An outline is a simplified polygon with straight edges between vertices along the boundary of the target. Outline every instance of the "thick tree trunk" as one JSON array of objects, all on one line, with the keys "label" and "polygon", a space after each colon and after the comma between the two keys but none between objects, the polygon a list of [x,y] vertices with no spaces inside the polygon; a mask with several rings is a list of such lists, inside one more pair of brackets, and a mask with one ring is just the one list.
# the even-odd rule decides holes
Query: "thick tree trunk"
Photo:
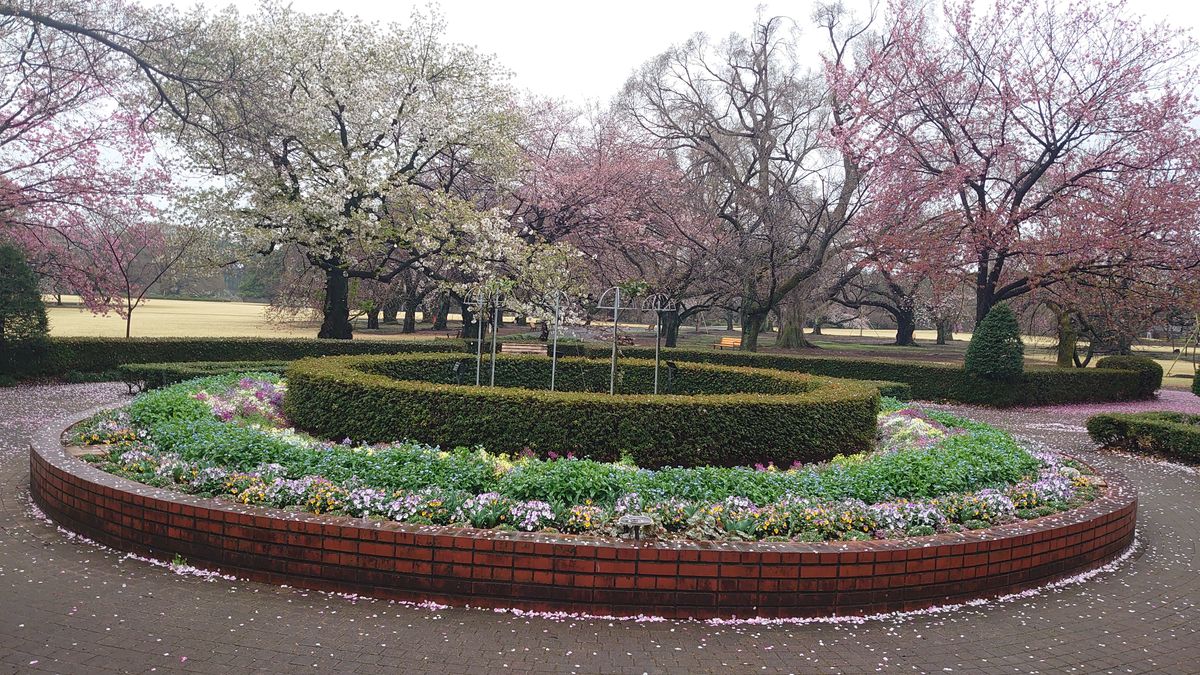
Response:
[{"label": "thick tree trunk", "polygon": [[804,325],[807,320],[807,312],[803,302],[794,302],[787,305],[781,313],[781,319],[780,330],[776,340],[776,346],[783,348],[811,348],[815,346],[804,336]]},{"label": "thick tree trunk", "polygon": [[936,332],[937,330],[936,344],[941,345],[946,345],[948,342],[953,340],[953,326],[951,321],[947,319],[943,319],[936,323]]},{"label": "thick tree trunk", "polygon": [[816,336],[823,335],[822,328],[822,321],[819,319],[814,321],[814,325],[810,335]]},{"label": "thick tree trunk", "polygon": [[417,298],[411,298],[406,301],[404,310],[405,312],[401,332],[404,333],[416,333],[416,315],[420,302]]},{"label": "thick tree trunk", "polygon": [[1062,310],[1058,317],[1057,335],[1058,341],[1057,345],[1056,366],[1064,368],[1074,367],[1075,355],[1078,339],[1078,333],[1072,321],[1070,313]]},{"label": "thick tree trunk", "polygon": [[906,312],[898,312],[894,317],[897,322],[897,333],[895,343],[898,346],[915,346],[916,344],[914,337],[915,327],[915,318],[912,311]]},{"label": "thick tree trunk", "polygon": [[474,339],[478,334],[477,332],[478,328],[473,325],[473,315],[469,307],[464,303],[460,302],[460,310],[462,318],[461,327],[459,333],[459,337],[465,339]]},{"label": "thick tree trunk", "polygon": [[440,331],[447,330],[448,322],[448,316],[451,306],[451,298],[448,296],[442,296],[439,301],[437,313],[432,326],[433,330]]},{"label": "thick tree trunk", "polygon": [[382,324],[394,324],[398,322],[398,315],[400,307],[398,303],[390,300],[382,306]]},{"label": "thick tree trunk", "polygon": [[731,311],[726,311],[725,315],[726,327],[726,331],[733,331],[734,327],[734,313]]},{"label": "thick tree trunk", "polygon": [[664,312],[662,316],[662,327],[664,343],[664,347],[673,348],[677,346],[679,329],[682,323],[682,319],[677,311],[673,312]]},{"label": "thick tree trunk", "polygon": [[367,312],[367,329],[379,329],[380,325],[380,319],[381,309],[373,308]]},{"label": "thick tree trunk", "polygon": [[326,270],[325,296],[323,306],[323,320],[318,334],[318,338],[331,339],[352,339],[352,328],[349,318],[349,280],[343,271],[339,269]]},{"label": "thick tree trunk", "polygon": [[760,311],[750,314],[744,314],[742,317],[742,333],[741,350],[745,351],[756,352],[758,347],[758,340],[768,317],[768,311]]},{"label": "thick tree trunk", "polygon": [[529,325],[527,316],[519,314],[515,316],[514,325],[519,326],[526,327]]}]

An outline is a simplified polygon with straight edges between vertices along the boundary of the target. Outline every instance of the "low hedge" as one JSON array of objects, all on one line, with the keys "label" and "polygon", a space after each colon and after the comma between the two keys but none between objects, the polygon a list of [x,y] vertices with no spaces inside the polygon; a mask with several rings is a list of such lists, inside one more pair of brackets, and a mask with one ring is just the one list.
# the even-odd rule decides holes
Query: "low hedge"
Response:
[{"label": "low hedge", "polygon": [[571,454],[602,461],[616,461],[626,454],[641,467],[776,464],[818,461],[869,449],[873,443],[879,399],[877,388],[867,384],[781,372],[697,364],[679,366],[672,394],[647,395],[653,376],[653,361],[625,360],[619,395],[608,395],[608,362],[564,357],[559,364],[556,392],[547,391],[550,362],[546,357],[498,356],[496,388],[453,385],[453,363],[470,363],[458,355],[416,355],[341,357],[299,360],[289,367],[284,412],[296,426],[326,438],[380,442],[406,438],[447,447],[481,445],[497,453]]},{"label": "low hedge", "polygon": [[1139,398],[1151,398],[1162,385],[1164,374],[1163,368],[1151,358],[1142,356],[1122,355],[1104,357],[1098,360],[1096,364],[1097,369],[1134,371],[1138,373],[1140,382],[1139,393]]},{"label": "low hedge", "polygon": [[38,357],[9,365],[9,371],[0,374],[16,378],[62,376],[72,372],[90,373],[113,371],[122,364],[217,361],[270,361],[279,362],[324,355],[381,354],[420,352],[461,352],[466,348],[461,340],[390,341],[380,340],[326,340],[295,338],[137,338],[60,337],[49,339],[47,346]]},{"label": "low hedge", "polygon": [[1118,447],[1136,452],[1147,452],[1193,462],[1200,462],[1200,416],[1173,412],[1126,413],[1109,413],[1096,415],[1088,419],[1086,424],[1089,435],[1098,443]]},{"label": "low hedge", "polygon": [[[663,349],[662,359],[677,362],[695,362],[758,368],[767,368],[856,380],[879,380],[903,383],[911,387],[911,397],[918,400],[943,401],[1000,407],[1131,400],[1150,397],[1142,374],[1131,370],[1034,368],[1012,381],[989,380],[968,373],[960,366],[922,363],[712,350]],[[653,348],[625,347],[621,353],[630,358],[653,358]],[[603,350],[593,348],[588,354],[599,355]]]},{"label": "low hedge", "polygon": [[116,369],[123,381],[131,385],[138,385],[143,391],[158,388],[195,378],[243,372],[282,374],[286,370],[287,362],[279,361],[200,361],[196,362],[123,364]]}]

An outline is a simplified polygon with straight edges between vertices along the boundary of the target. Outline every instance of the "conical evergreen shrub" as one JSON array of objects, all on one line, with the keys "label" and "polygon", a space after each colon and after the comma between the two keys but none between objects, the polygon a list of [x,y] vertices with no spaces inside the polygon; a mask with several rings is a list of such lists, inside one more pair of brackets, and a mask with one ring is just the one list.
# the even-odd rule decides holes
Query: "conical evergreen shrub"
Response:
[{"label": "conical evergreen shrub", "polygon": [[38,278],[28,265],[22,252],[12,245],[0,244],[0,379],[9,380],[15,366],[24,360],[32,358],[38,351],[44,348],[48,330],[47,316],[38,286]]},{"label": "conical evergreen shrub", "polygon": [[1017,319],[1007,304],[1000,304],[993,307],[976,327],[966,352],[964,366],[967,371],[984,378],[995,380],[1008,380],[1020,377],[1024,369],[1024,351]]}]

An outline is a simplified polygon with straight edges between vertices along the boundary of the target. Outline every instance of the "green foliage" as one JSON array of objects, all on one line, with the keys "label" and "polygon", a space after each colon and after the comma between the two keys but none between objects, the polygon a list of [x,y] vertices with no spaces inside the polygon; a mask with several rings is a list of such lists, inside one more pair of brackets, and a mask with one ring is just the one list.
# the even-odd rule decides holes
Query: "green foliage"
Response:
[{"label": "green foliage", "polygon": [[1161,388],[1164,375],[1163,367],[1152,359],[1147,357],[1127,355],[1123,356],[1107,356],[1097,361],[1096,368],[1101,369],[1113,369],[1137,372],[1139,376],[1139,398],[1152,398],[1157,390]]},{"label": "green foliage", "polygon": [[1130,414],[1108,413],[1096,415],[1087,420],[1088,433],[1096,443],[1115,446],[1134,452],[1144,452],[1194,462],[1200,462],[1200,415],[1190,415],[1172,412],[1148,412]]},{"label": "green foliage", "polygon": [[37,358],[44,352],[48,331],[48,319],[38,286],[38,278],[28,265],[22,252],[11,244],[0,244],[0,374],[10,373],[22,364]]},{"label": "green foliage", "polygon": [[[911,398],[918,400],[954,402],[1001,407],[1071,403],[1121,401],[1139,398],[1140,376],[1133,371],[1113,370],[1042,368],[1029,369],[1016,381],[1003,381],[988,379],[950,365],[832,357],[818,357],[771,353],[753,353],[736,351],[669,349],[662,352],[663,361],[708,363],[799,372],[838,378],[873,381],[890,381],[909,385]],[[653,348],[624,347],[621,354],[628,358],[653,358]],[[603,350],[592,347],[586,351],[590,356],[604,356]]]},{"label": "green foliage", "polygon": [[194,380],[140,395],[129,408],[135,427],[151,422],[153,442],[161,452],[177,453],[186,460],[248,472],[263,463],[280,463],[286,477],[322,476],[336,483],[351,481],[381,489],[415,491],[434,488],[447,494],[496,492],[512,500],[542,500],[561,508],[590,502],[608,508],[622,496],[633,492],[652,502],[678,498],[694,504],[718,502],[728,497],[744,497],[762,506],[789,496],[826,500],[853,499],[874,502],[896,499],[921,499],[1014,483],[1037,474],[1039,462],[1002,431],[975,422],[962,427],[963,420],[947,415],[938,417],[946,426],[963,430],[928,448],[840,458],[826,464],[786,470],[763,467],[669,467],[651,471],[624,462],[605,463],[584,459],[540,460],[532,457],[514,460],[466,447],[443,452],[417,442],[377,448],[330,443],[318,444],[280,432],[219,421],[193,395],[200,390],[221,391],[241,378],[237,375]]},{"label": "green foliage", "polygon": [[119,379],[125,382],[142,384],[145,390],[159,388],[187,380],[202,377],[224,374],[252,372],[282,374],[286,368],[286,362],[278,361],[202,361],[198,362],[123,364],[116,369]]},{"label": "green foliage", "polygon": [[38,357],[24,362],[0,366],[0,372],[16,377],[47,376],[61,376],[69,371],[92,372],[112,371],[123,364],[167,363],[209,361],[283,362],[312,356],[363,354],[386,354],[420,352],[462,352],[466,348],[461,340],[406,341],[326,340],[290,338],[139,338],[53,337],[48,340],[47,350]]},{"label": "green foliage", "polygon": [[[285,413],[298,427],[327,438],[350,438],[371,442],[395,440],[404,437],[448,447],[482,445],[494,452],[573,453],[583,458],[612,462],[627,453],[639,466],[749,465],[773,461],[783,466],[867,450],[873,441],[879,392],[873,387],[851,382],[754,369],[681,364],[675,378],[676,391],[690,395],[607,394],[607,365],[585,359],[561,359],[559,373],[562,391],[548,392],[549,358],[502,356],[497,358],[497,389],[445,384],[452,376],[455,355],[403,355],[382,357],[343,357],[298,361],[289,368]],[[621,391],[648,392],[653,376],[652,362],[625,361]]]},{"label": "green foliage", "polygon": [[1017,320],[1009,306],[1003,303],[994,306],[977,326],[965,354],[964,370],[989,380],[1012,381],[1020,378],[1024,370],[1024,349]]}]

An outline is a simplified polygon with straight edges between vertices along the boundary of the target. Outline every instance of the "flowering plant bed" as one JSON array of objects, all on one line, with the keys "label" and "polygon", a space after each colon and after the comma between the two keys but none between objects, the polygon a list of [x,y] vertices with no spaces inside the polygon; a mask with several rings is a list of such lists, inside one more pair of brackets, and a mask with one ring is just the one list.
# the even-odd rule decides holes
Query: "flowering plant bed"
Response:
[{"label": "flowering plant bed", "polygon": [[92,418],[72,430],[69,441],[96,450],[88,459],[102,469],[147,484],[246,505],[263,505],[318,514],[332,513],[379,521],[605,537],[620,535],[619,517],[628,514],[648,515],[653,523],[644,534],[661,539],[802,541],[893,539],[979,529],[1070,510],[1094,499],[1104,483],[1085,466],[1052,453],[1029,452],[1000,430],[956,417],[887,402],[879,420],[876,449],[815,465],[642,469],[627,461],[608,463],[570,457],[508,456],[477,448],[442,449],[408,441],[371,445],[318,440],[288,428],[280,407],[286,385],[276,375],[206,377],[141,395],[125,408]]}]

